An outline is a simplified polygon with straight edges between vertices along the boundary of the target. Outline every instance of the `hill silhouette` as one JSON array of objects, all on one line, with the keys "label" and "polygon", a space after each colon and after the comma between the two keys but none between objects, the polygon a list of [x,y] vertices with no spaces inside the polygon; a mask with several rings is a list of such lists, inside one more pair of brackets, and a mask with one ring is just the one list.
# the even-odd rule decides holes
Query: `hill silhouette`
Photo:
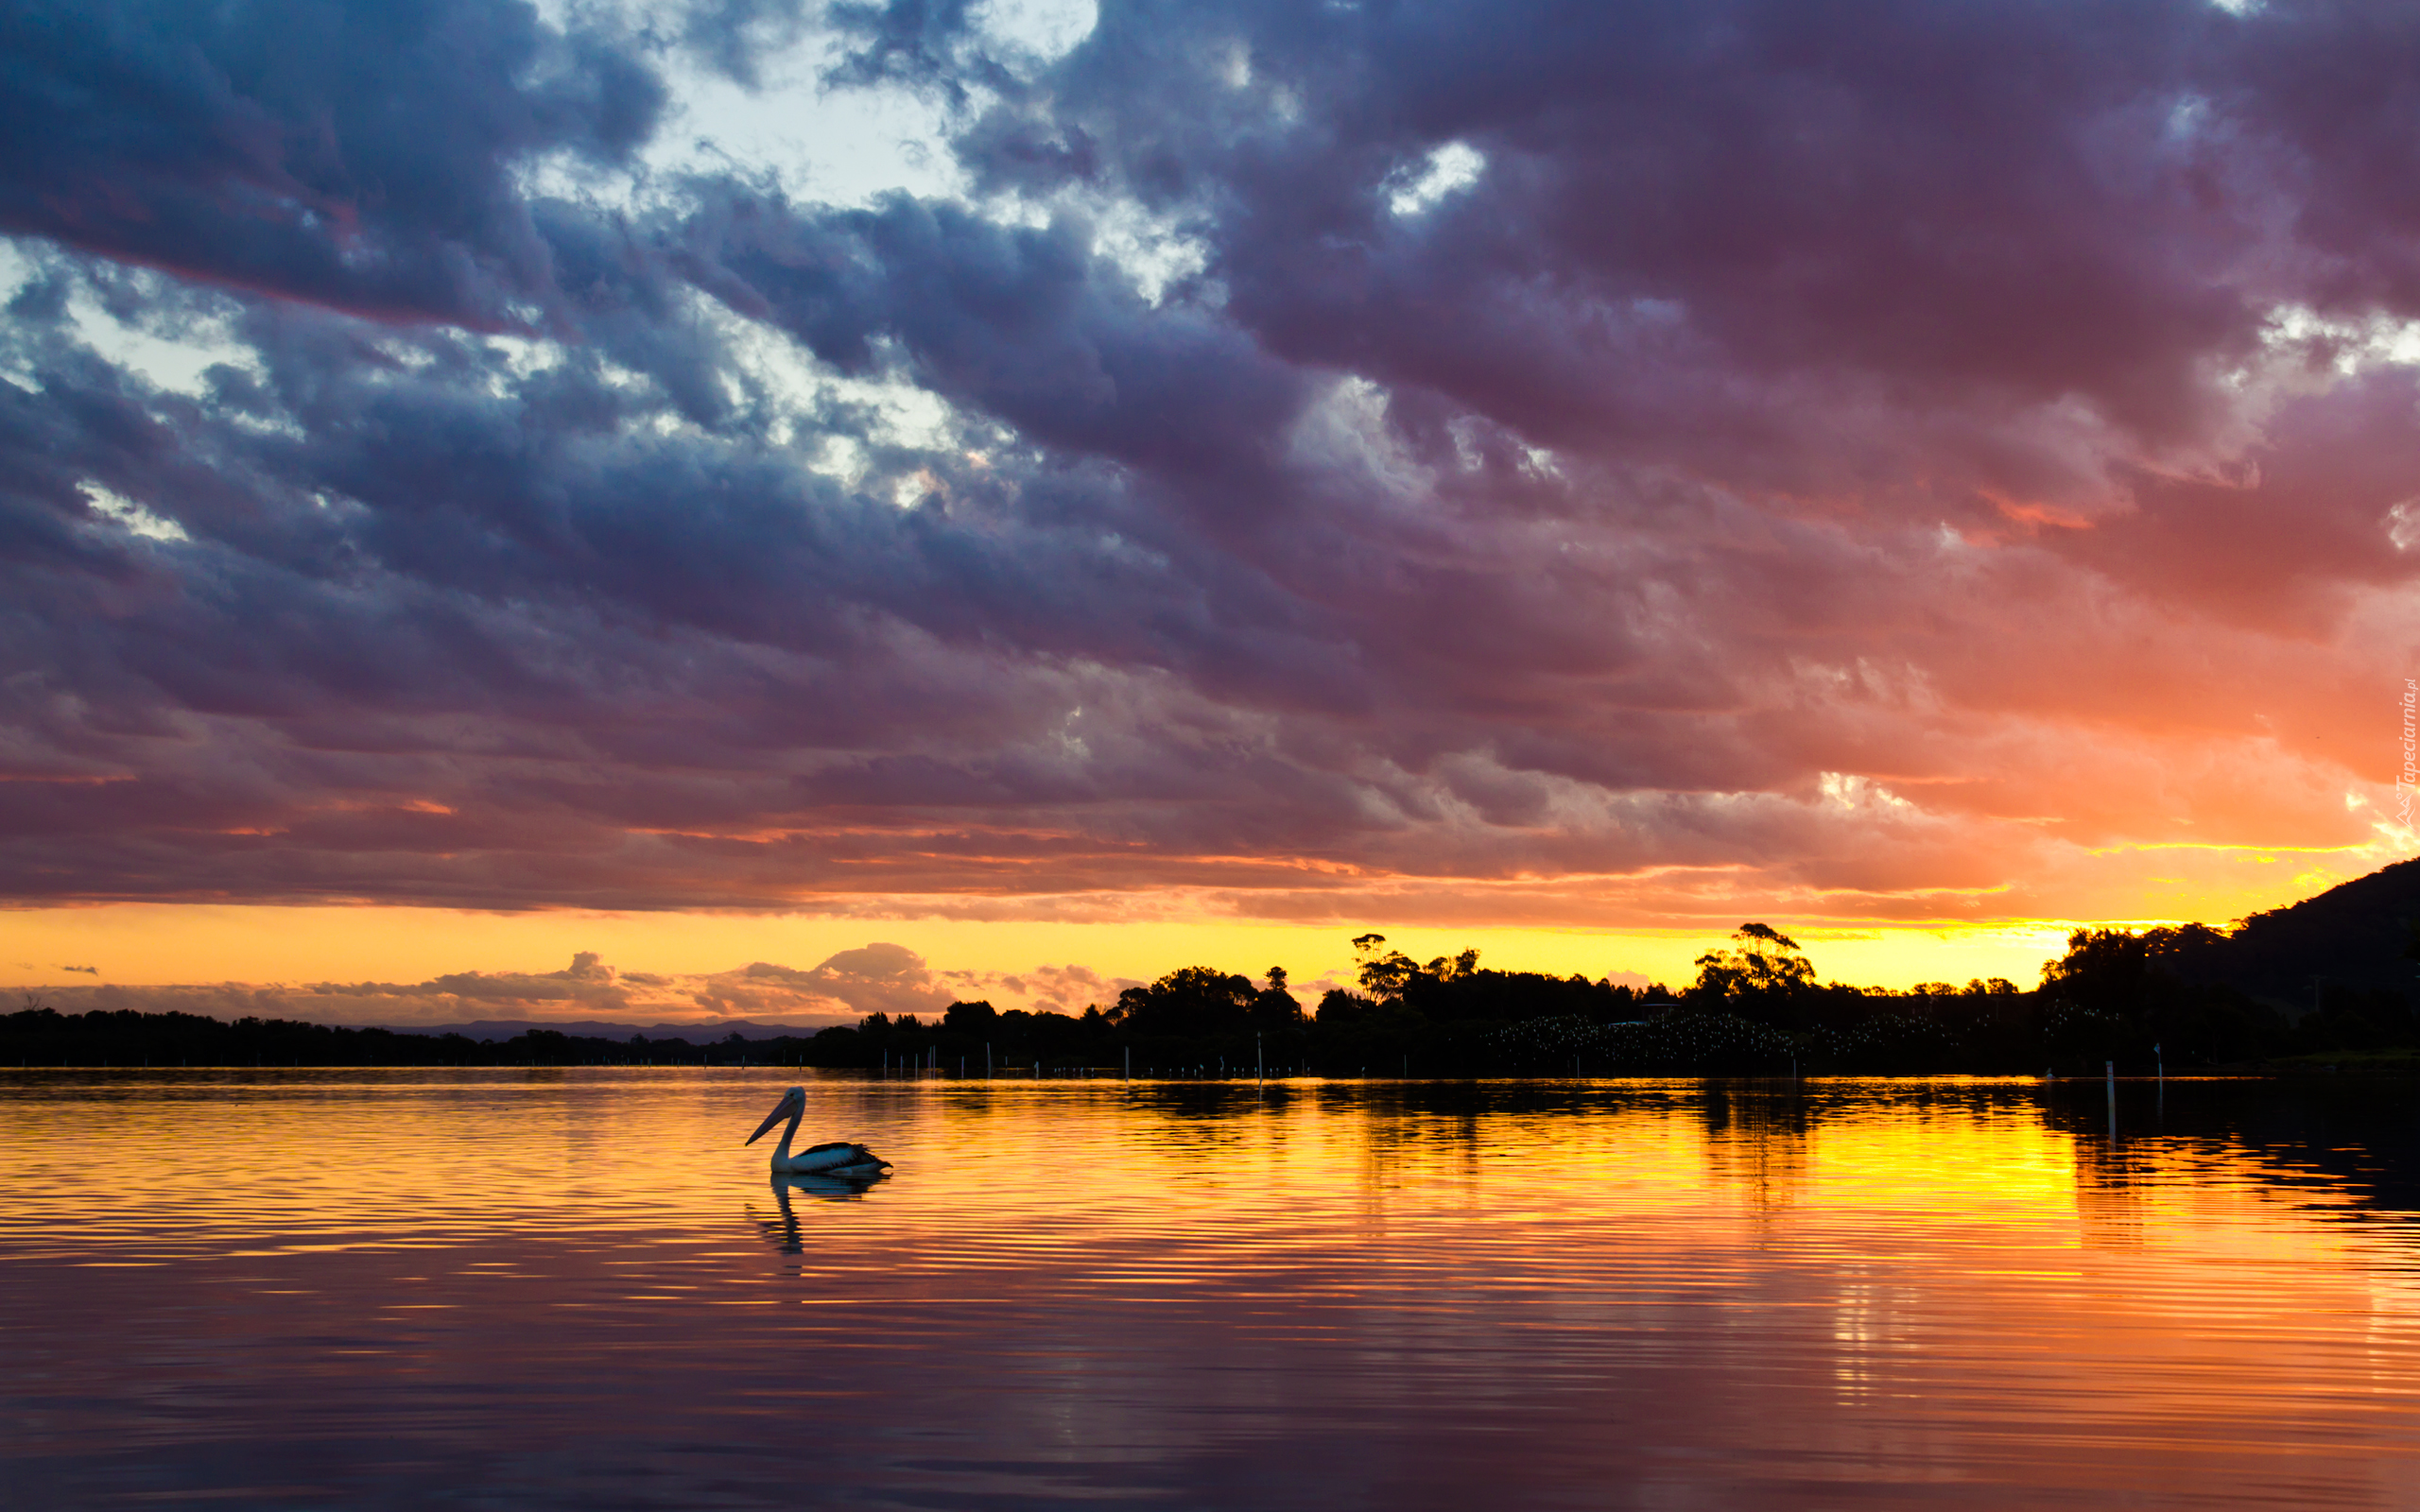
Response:
[{"label": "hill silhouette", "polygon": [[2292,904],[2249,916],[2230,934],[2187,944],[2169,961],[2169,969],[2184,980],[2232,987],[2295,1018],[2314,1007],[2329,988],[2391,993],[2409,1002],[2420,988],[2420,964],[2405,954],[2413,921],[2420,920],[2420,859],[2396,863]]}]

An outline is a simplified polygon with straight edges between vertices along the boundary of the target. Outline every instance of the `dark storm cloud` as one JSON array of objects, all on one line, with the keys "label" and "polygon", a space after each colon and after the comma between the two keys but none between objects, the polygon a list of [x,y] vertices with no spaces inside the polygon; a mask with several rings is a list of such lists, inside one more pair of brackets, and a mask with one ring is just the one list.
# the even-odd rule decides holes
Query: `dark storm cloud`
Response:
[{"label": "dark storm cloud", "polygon": [[[2250,354],[2274,301],[2409,313],[2410,198],[2384,190],[2411,177],[2420,23],[2369,5],[2273,5],[2239,18],[2200,0],[2083,5],[1774,4],[1693,6],[1141,6],[1111,8],[1045,102],[1005,105],[969,139],[991,180],[1031,188],[1088,177],[1198,217],[1234,317],[1274,352],[1438,391],[1545,444],[1686,463],[1746,484],[1806,487],[1951,442],[1970,427],[2074,400],[2150,443],[2190,441],[2212,416],[2216,369]],[[1435,148],[1452,142],[1487,155],[1478,181],[1408,215],[1390,207]],[[2056,458],[2003,456],[1974,436],[1965,468],[1996,484],[2050,480]]]},{"label": "dark storm cloud", "polygon": [[0,228],[280,297],[308,300],[387,318],[443,318],[493,326],[515,320],[512,306],[551,301],[547,250],[512,182],[517,165],[553,150],[608,162],[625,156],[649,133],[663,104],[663,87],[643,60],[601,37],[550,31],[527,5],[459,0],[193,5],[171,0],[78,0],[75,5],[9,4],[0,17]]},{"label": "dark storm cloud", "polygon": [[[649,132],[676,57],[746,82],[804,13],[783,5],[703,5],[631,41],[501,5],[0,9],[0,216],[30,266],[0,339],[0,822],[9,898],[354,898],[487,906],[755,906],[892,894],[1012,911],[1017,898],[1178,887],[1292,917],[1487,884],[1473,911],[1731,912],[1743,892],[1911,914],[2040,907],[2080,846],[2360,837],[2342,792],[2386,762],[2329,702],[2393,658],[2420,529],[2408,378],[2360,368],[2420,301],[2411,262],[2420,22],[2357,7],[2271,5],[2251,14],[2151,1],[2096,5],[1111,6],[1074,53],[1020,74],[956,6],[840,7],[844,86],[903,81],[961,101],[959,154],[988,199],[818,204],[761,175],[660,176],[624,209],[527,190],[544,162],[622,163]],[[140,340],[216,354],[189,377],[145,372]]]},{"label": "dark storm cloud", "polygon": [[838,0],[827,8],[827,19],[855,43],[833,73],[835,82],[862,85],[891,79],[945,89],[962,98],[967,73],[987,85],[1001,81],[1001,69],[979,51],[970,56],[966,46],[972,0]]},{"label": "dark storm cloud", "polygon": [[807,31],[810,17],[805,0],[701,0],[681,14],[678,29],[681,42],[717,72],[752,89],[762,84],[762,61],[795,43]]},{"label": "dark storm cloud", "polygon": [[691,229],[701,282],[737,308],[779,325],[843,372],[873,369],[877,339],[898,341],[910,355],[915,375],[940,393],[1007,421],[1030,441],[1137,468],[1158,480],[1223,486],[1230,507],[1249,508],[1253,486],[1269,489],[1269,453],[1304,400],[1304,375],[1268,357],[1208,313],[1185,305],[1153,311],[1091,249],[1087,226],[1063,220],[1038,231],[995,225],[965,210],[892,197],[874,212],[803,215],[744,199],[717,206]]}]

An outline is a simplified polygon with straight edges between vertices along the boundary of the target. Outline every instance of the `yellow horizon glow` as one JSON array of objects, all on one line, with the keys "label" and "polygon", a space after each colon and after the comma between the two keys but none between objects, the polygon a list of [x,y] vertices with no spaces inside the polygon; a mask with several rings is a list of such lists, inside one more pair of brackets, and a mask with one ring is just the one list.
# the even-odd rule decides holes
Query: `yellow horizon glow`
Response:
[{"label": "yellow horizon glow", "polygon": [[[682,975],[722,972],[758,961],[808,969],[836,954],[881,940],[913,949],[936,971],[1024,972],[1045,965],[1082,965],[1108,976],[1151,980],[1184,966],[1205,965],[1255,976],[1282,965],[1298,984],[1349,975],[1355,961],[1347,927],[1225,919],[1097,921],[985,920],[711,913],[483,912],[386,906],[130,903],[0,911],[0,979],[13,988],[76,986],[421,982],[452,972],[557,971],[584,950],[619,971]],[[1805,945],[1824,981],[1889,987],[1997,975],[2030,987],[2075,927],[2140,924],[2141,920],[1828,927],[1774,921]],[[1583,930],[1490,926],[1466,929],[1373,924],[1392,947],[1423,960],[1474,947],[1490,968],[1597,977],[1627,972],[1679,988],[1695,976],[1694,958],[1728,940],[1727,930]]]}]

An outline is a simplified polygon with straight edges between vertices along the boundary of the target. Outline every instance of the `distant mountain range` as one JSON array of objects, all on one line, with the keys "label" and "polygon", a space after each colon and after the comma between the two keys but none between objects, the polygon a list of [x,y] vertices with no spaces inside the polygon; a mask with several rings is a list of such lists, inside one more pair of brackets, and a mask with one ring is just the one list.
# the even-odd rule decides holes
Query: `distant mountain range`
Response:
[{"label": "distant mountain range", "polygon": [[720,1021],[701,1023],[640,1025],[604,1021],[536,1021],[510,1020],[430,1025],[409,1024],[389,1026],[396,1033],[435,1036],[458,1034],[477,1041],[501,1041],[533,1031],[550,1031],[575,1037],[605,1039],[618,1042],[639,1035],[650,1040],[683,1039],[693,1044],[721,1041],[735,1034],[748,1040],[777,1039],[784,1036],[809,1037],[831,1025],[760,1024],[746,1021]]},{"label": "distant mountain range", "polygon": [[2294,1015],[2312,1007],[2323,984],[2411,996],[2420,986],[2420,962],[2405,957],[2411,921],[2420,918],[2420,858],[2392,865],[2299,902],[2251,916],[2224,940],[2186,952],[2171,967],[2187,979],[2227,984]]}]

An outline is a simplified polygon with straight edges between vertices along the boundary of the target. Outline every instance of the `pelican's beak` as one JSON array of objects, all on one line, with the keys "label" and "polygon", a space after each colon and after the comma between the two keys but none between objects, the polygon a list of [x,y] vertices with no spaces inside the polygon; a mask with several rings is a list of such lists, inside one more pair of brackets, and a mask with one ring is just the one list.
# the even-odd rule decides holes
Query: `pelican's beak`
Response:
[{"label": "pelican's beak", "polygon": [[786,1093],[756,1130],[744,1143],[752,1144],[781,1123],[790,1112],[793,1103],[800,1100]]}]

